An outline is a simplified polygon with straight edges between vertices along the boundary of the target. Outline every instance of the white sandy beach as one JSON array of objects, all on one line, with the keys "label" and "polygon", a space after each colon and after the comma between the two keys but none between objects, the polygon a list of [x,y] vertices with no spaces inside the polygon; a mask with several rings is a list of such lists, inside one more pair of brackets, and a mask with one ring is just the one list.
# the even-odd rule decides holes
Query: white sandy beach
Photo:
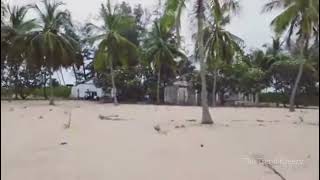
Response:
[{"label": "white sandy beach", "polygon": [[[70,101],[57,101],[57,106],[49,106],[47,101],[15,101],[11,102],[1,101],[1,180],[282,180],[272,170],[253,160],[255,156],[273,162],[272,166],[288,180],[315,180],[319,178],[319,121],[318,110],[297,109],[296,113],[291,113],[286,109],[264,108],[211,108],[210,110],[215,122],[213,126],[200,126],[201,108],[197,107],[138,105],[126,105],[98,104],[94,102]],[[71,123],[70,128],[64,129],[69,117],[71,111]],[[100,120],[98,115],[109,116],[110,120]],[[161,129],[160,133],[154,130],[154,125],[159,125]],[[62,141],[68,144],[61,145]]]}]

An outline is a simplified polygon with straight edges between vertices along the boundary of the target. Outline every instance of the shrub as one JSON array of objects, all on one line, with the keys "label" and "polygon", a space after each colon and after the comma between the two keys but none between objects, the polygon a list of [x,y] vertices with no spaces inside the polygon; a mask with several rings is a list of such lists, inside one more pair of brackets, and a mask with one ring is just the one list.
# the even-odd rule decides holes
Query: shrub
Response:
[{"label": "shrub", "polygon": [[[280,93],[270,92],[268,93],[261,93],[259,97],[260,98],[260,102],[269,103],[289,104],[289,95]],[[305,94],[301,94],[296,97],[296,105],[311,106],[319,106],[319,95],[311,95]]]},{"label": "shrub", "polygon": [[[57,86],[59,87],[54,87],[53,89],[53,93],[54,97],[65,98],[69,98],[71,93],[71,87],[63,86]],[[44,96],[44,92],[43,88],[36,88],[38,89],[34,89],[34,92],[33,90],[32,95],[36,96],[40,97],[39,96],[43,97]],[[49,97],[50,96],[51,90],[48,86],[46,89],[46,92]]]}]

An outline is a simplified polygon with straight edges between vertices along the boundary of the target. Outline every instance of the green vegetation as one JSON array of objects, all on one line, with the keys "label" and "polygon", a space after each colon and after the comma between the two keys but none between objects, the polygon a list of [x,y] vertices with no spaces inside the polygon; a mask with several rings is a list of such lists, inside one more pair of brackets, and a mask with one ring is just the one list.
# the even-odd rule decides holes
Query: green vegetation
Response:
[{"label": "green vegetation", "polygon": [[[232,0],[224,1],[213,0],[209,1],[199,0],[192,0],[193,8],[186,8],[186,0],[167,0],[164,4],[160,3],[155,12],[150,12],[139,5],[133,7],[125,2],[114,4],[109,0],[102,4],[97,14],[100,21],[96,24],[89,22],[75,24],[71,19],[72,14],[64,7],[64,2],[45,0],[38,3],[21,7],[1,1],[1,96],[14,97],[23,99],[35,96],[40,96],[50,100],[50,104],[54,104],[53,97],[62,97],[67,98],[70,93],[70,88],[59,86],[52,77],[54,73],[60,73],[63,68],[72,70],[78,84],[92,79],[97,86],[102,88],[113,97],[114,105],[120,101],[131,101],[135,102],[143,100],[145,95],[149,95],[152,102],[161,104],[163,99],[165,86],[170,85],[177,80],[185,79],[191,83],[196,91],[201,92],[202,124],[212,124],[213,120],[209,112],[209,103],[214,107],[217,103],[214,98],[217,94],[221,100],[220,105],[224,105],[224,98],[227,93],[234,93],[253,94],[263,102],[290,103],[290,111],[294,111],[294,105],[318,105],[312,98],[319,96],[319,2],[315,0],[272,0],[263,7],[263,13],[279,8],[283,11],[270,22],[275,34],[271,43],[259,48],[248,51],[243,40],[226,30],[226,26],[232,22],[232,18],[240,11],[241,1]],[[187,49],[184,39],[181,35],[181,19],[184,12],[191,9],[192,18],[196,25],[196,31],[193,36],[194,44],[194,50]],[[274,89],[274,93],[262,94],[263,89]],[[31,12],[37,14],[33,19],[26,19],[27,15]]]},{"label": "green vegetation", "polygon": [[[30,98],[35,99],[47,99],[45,93],[45,91],[49,89],[50,88],[37,88],[33,89],[24,89],[23,92],[23,97],[26,99]],[[68,99],[69,98],[71,93],[71,88],[69,87],[63,86],[59,86],[57,87],[53,87],[52,89],[53,93],[53,97]],[[11,95],[15,96],[14,94],[15,94],[13,89],[9,89],[1,88],[1,94],[2,98],[9,99]],[[16,100],[17,99],[19,99],[19,96],[16,96]],[[24,99],[21,97],[20,97],[20,98]]]}]

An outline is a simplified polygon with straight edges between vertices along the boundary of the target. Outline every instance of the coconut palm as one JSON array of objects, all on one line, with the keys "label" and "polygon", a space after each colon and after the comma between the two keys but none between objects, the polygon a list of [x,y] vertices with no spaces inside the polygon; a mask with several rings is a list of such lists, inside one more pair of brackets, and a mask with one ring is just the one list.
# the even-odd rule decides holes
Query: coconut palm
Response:
[{"label": "coconut palm", "polygon": [[6,6],[6,12],[8,16],[8,21],[7,21],[1,25],[1,64],[8,66],[9,72],[13,77],[16,81],[18,78],[18,72],[20,67],[25,59],[25,51],[27,50],[20,46],[23,44],[24,40],[27,36],[36,26],[35,21],[33,20],[26,20],[26,15],[29,9],[29,6],[18,7],[20,6]]},{"label": "coconut palm", "polygon": [[216,91],[217,73],[219,64],[224,63],[231,63],[236,53],[242,54],[242,50],[241,45],[243,44],[243,40],[233,34],[229,32],[224,28],[230,21],[231,17],[231,13],[237,12],[239,10],[239,6],[236,2],[232,3],[226,2],[220,2],[217,0],[213,0],[211,4],[212,9],[211,14],[212,19],[210,22],[208,19],[208,25],[204,29],[205,48],[205,52],[207,60],[208,70],[211,70],[213,75],[212,101],[212,106],[216,106],[216,96],[215,98]]},{"label": "coconut palm", "polygon": [[169,68],[174,72],[177,67],[177,62],[175,61],[179,56],[183,60],[187,59],[183,52],[181,52],[177,46],[177,44],[174,39],[172,33],[165,28],[161,28],[165,25],[161,23],[165,21],[160,20],[160,22],[155,22],[152,30],[149,34],[145,42],[146,52],[146,56],[145,58],[148,64],[152,66],[155,72],[157,72],[157,103],[160,104],[160,91],[161,73],[165,68]]},{"label": "coconut palm", "polygon": [[4,23],[4,18],[7,12],[6,5],[4,1],[1,1],[1,27]]},{"label": "coconut palm", "polygon": [[317,40],[319,35],[319,0],[272,0],[264,6],[263,12],[268,12],[276,8],[280,8],[284,9],[282,13],[275,17],[271,23],[272,28],[273,27],[276,34],[283,35],[287,32],[286,39],[287,43],[290,47],[292,36],[296,36],[296,40],[300,50],[300,61],[301,61],[295,83],[294,84],[290,98],[290,110],[291,112],[295,111],[294,104],[295,98],[300,80],[303,73],[304,61],[306,61],[302,59],[308,59],[308,54],[307,52],[310,45],[310,41],[313,39]]},{"label": "coconut palm", "polygon": [[[202,114],[202,124],[212,124],[213,122],[211,116],[209,112],[207,100],[207,92],[206,81],[205,77],[207,73],[207,67],[205,59],[206,57],[206,53],[204,43],[204,29],[206,20],[205,11],[207,6],[211,12],[213,9],[216,2],[213,0],[208,1],[200,0],[195,0],[195,12],[197,20],[197,34],[196,38],[197,46],[196,44],[197,50],[197,58],[199,59],[200,67],[200,74],[202,87],[201,90]],[[180,20],[185,1],[175,0],[168,0],[166,7],[165,12],[168,12],[165,15],[167,20],[168,28],[172,28],[177,27],[177,23],[179,25]],[[236,6],[236,1],[230,0],[226,0],[222,2],[224,2],[226,7],[232,8]],[[178,3],[181,6],[177,6]]]},{"label": "coconut palm", "polygon": [[106,4],[107,5],[101,4],[99,18],[104,21],[102,26],[98,26],[91,23],[87,25],[87,31],[91,34],[90,41],[98,43],[98,49],[95,56],[94,63],[94,67],[96,71],[104,72],[109,69],[110,71],[112,87],[111,93],[115,105],[119,104],[118,103],[117,96],[117,91],[115,83],[115,75],[114,70],[117,65],[127,65],[137,54],[135,45],[127,39],[122,34],[124,30],[130,28],[135,25],[135,21],[132,17],[126,16],[118,12],[118,7],[116,6],[112,8],[110,0],[108,0]]},{"label": "coconut palm", "polygon": [[[19,42],[24,40],[28,34],[29,33],[37,27],[37,26],[34,19],[28,20],[26,20],[26,15],[29,9],[29,6],[25,6],[21,7],[17,6],[11,6],[13,7],[7,6],[6,10],[8,14],[8,22],[7,22],[1,26],[1,49],[4,50],[4,54],[9,55],[16,55],[18,50],[22,53],[21,49],[20,49],[16,47],[20,47]],[[8,53],[11,52],[13,53]]]},{"label": "coconut palm", "polygon": [[202,113],[202,119],[201,123],[204,124],[213,124],[213,121],[209,111],[207,95],[207,88],[206,81],[207,67],[205,61],[205,57],[204,36],[204,31],[203,31],[205,19],[205,7],[204,0],[197,0],[196,2],[196,6],[197,26],[197,43],[198,51],[197,56],[200,63],[200,67],[201,87],[201,93]]},{"label": "coconut palm", "polygon": [[33,5],[32,8],[38,15],[38,19],[40,28],[36,31],[29,35],[27,39],[27,47],[29,47],[28,59],[28,63],[40,68],[43,66],[47,68],[50,72],[50,82],[51,90],[50,105],[54,105],[53,91],[52,84],[52,75],[54,71],[58,70],[62,67],[68,68],[74,64],[81,64],[82,62],[79,45],[74,39],[64,33],[64,29],[68,26],[72,26],[70,14],[67,10],[61,10],[61,6],[65,5],[63,2],[44,0],[41,2],[42,8],[37,5]]},{"label": "coconut palm", "polygon": [[[195,3],[197,23],[197,26],[198,32],[196,36],[196,41],[198,45],[197,48],[197,59],[199,60],[200,66],[201,88],[201,93],[202,115],[202,119],[201,123],[204,124],[212,124],[213,122],[210,114],[209,111],[207,95],[207,91],[206,78],[205,78],[207,71],[205,60],[204,37],[203,38],[204,33],[203,29],[205,21],[205,1],[203,0],[196,0]],[[165,8],[166,15],[165,13],[163,22],[164,21],[166,22],[165,29],[170,29],[174,28],[180,22],[181,16],[177,16],[182,12],[183,8],[178,8],[177,4],[178,4],[183,1],[175,0],[167,0],[166,9]],[[180,13],[178,13],[178,10],[180,10]],[[179,6],[182,7],[184,6]]]},{"label": "coconut palm", "polygon": [[183,10],[186,8],[186,0],[168,0],[165,5],[165,10],[163,18],[162,16],[162,21],[163,27],[166,27],[168,32],[168,29],[175,28],[177,41],[178,46],[182,45],[181,44],[181,37],[180,33],[181,25],[181,18]]}]

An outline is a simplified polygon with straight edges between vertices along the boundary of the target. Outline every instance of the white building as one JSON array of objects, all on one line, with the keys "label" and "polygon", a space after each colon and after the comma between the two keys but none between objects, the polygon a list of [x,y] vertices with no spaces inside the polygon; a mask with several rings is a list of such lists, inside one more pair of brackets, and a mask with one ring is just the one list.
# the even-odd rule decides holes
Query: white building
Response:
[{"label": "white building", "polygon": [[91,80],[82,84],[78,84],[78,85],[72,87],[70,97],[73,98],[85,98],[86,95],[88,95],[87,91],[88,92],[95,92],[97,97],[102,97],[104,96],[104,92],[103,92],[102,88],[98,88],[94,85],[93,80]]}]

